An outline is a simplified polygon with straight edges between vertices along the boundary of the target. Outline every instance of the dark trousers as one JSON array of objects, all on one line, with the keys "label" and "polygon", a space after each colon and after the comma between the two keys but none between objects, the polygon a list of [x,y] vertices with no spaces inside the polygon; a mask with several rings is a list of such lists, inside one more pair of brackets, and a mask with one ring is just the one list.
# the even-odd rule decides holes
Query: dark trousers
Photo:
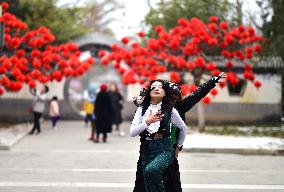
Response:
[{"label": "dark trousers", "polygon": [[[107,133],[104,132],[103,134],[102,132],[103,136],[103,141],[106,142],[107,138]],[[97,135],[97,141],[99,141],[99,137],[101,133],[98,132],[97,133],[96,137]]]},{"label": "dark trousers", "polygon": [[119,131],[119,125],[121,124],[112,124],[115,125],[115,130],[118,131]]},{"label": "dark trousers", "polygon": [[91,122],[91,135],[90,139],[92,140],[96,139],[96,122],[97,121],[93,120]]},{"label": "dark trousers", "polygon": [[58,121],[60,118],[60,116],[55,116],[51,117],[52,119],[52,126],[53,128],[57,126],[56,125]]},{"label": "dark trousers", "polygon": [[89,121],[92,121],[92,114],[88,114],[86,115],[84,121],[85,119],[85,124],[88,124]]},{"label": "dark trousers", "polygon": [[32,128],[31,133],[34,133],[37,129],[38,134],[39,133],[41,132],[40,123],[40,119],[42,115],[43,114],[39,112],[35,112],[33,113],[34,115],[34,121],[33,130]]}]

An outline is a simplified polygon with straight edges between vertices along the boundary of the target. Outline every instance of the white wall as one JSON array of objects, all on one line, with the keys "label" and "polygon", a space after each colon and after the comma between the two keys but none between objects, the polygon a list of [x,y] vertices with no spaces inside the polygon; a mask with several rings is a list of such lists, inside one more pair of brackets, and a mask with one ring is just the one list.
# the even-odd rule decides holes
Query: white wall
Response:
[{"label": "white wall", "polygon": [[[65,80],[64,78],[61,82],[51,82],[47,83],[48,87],[49,87],[49,91],[47,95],[48,99],[52,98],[52,96],[56,95],[58,98],[60,100],[64,98],[63,94],[64,90],[63,91]],[[30,93],[28,85],[24,85],[24,86],[21,91],[15,93],[13,92],[5,92],[0,98],[1,99],[6,99],[4,98],[11,99],[32,99],[33,97]],[[41,87],[41,85],[38,85],[37,88],[40,89]]]},{"label": "white wall", "polygon": [[[223,89],[218,86],[216,86],[218,93],[214,98],[211,95],[212,101],[212,102],[219,103],[256,103],[277,104],[281,102],[281,77],[278,75],[272,75],[264,74],[262,75],[256,75],[256,79],[260,81],[261,81],[262,85],[259,89],[256,89],[252,83],[248,82],[243,96],[230,96],[227,87],[223,88]],[[131,85],[127,86],[127,101],[131,101],[133,97],[138,95],[141,87],[139,84],[134,84],[136,85]],[[192,79],[189,74],[186,78],[190,81]],[[208,80],[209,77],[204,77],[204,80]],[[165,77],[164,75],[163,79],[167,79],[166,75]]]}]

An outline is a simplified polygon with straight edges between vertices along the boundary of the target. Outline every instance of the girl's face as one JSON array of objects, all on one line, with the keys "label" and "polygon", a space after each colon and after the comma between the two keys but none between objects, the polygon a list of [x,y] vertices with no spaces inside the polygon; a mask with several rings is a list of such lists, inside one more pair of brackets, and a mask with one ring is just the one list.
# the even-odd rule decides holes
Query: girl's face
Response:
[{"label": "girl's face", "polygon": [[43,86],[40,91],[41,94],[44,94],[46,92],[46,88]]},{"label": "girl's face", "polygon": [[158,98],[160,99],[164,97],[165,96],[165,92],[163,88],[163,84],[161,82],[157,81],[156,81],[151,85],[150,89],[151,87],[150,97],[153,98]]},{"label": "girl's face", "polygon": [[115,92],[116,90],[116,86],[113,84],[111,84],[110,89],[111,91]]}]

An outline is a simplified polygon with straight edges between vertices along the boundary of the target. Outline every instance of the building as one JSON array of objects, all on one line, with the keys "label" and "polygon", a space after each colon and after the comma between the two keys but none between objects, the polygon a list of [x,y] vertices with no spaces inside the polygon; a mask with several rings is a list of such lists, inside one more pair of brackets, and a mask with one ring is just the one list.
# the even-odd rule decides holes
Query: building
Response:
[{"label": "building", "polygon": [[[258,90],[250,83],[244,84],[234,91],[229,91],[228,86],[222,89],[218,88],[219,93],[213,100],[212,104],[204,106],[206,121],[211,124],[255,124],[280,123],[282,112],[281,104],[282,84],[282,77],[280,71],[282,71],[284,64],[280,57],[273,57],[263,58],[257,57],[251,62],[257,64],[254,70],[257,78],[263,83],[262,87]],[[59,99],[62,119],[67,119],[78,120],[83,118],[82,105],[87,96],[89,91],[95,93],[101,83],[107,83],[116,82],[121,89],[125,97],[125,102],[123,112],[124,120],[132,120],[136,108],[132,103],[132,98],[139,93],[139,86],[135,85],[125,86],[121,83],[121,77],[112,67],[100,65],[98,58],[90,71],[81,77],[75,79],[71,78],[65,79],[60,83],[56,82],[47,84],[50,86],[49,99],[55,94]],[[33,116],[27,112],[32,103],[32,98],[27,87],[17,93],[5,93],[0,99],[0,117],[1,121],[24,121],[31,120]],[[119,44],[121,43],[112,37],[96,33],[91,33],[74,41],[79,44],[81,51],[86,55],[90,54],[94,57],[97,57],[98,51],[102,49],[109,50],[112,44]],[[197,110],[195,106],[187,115],[187,120],[194,124],[197,120]],[[215,59],[221,69],[225,70],[223,61],[217,57]],[[235,62],[234,71],[241,72],[240,63]],[[190,80],[190,75],[187,76]]]}]

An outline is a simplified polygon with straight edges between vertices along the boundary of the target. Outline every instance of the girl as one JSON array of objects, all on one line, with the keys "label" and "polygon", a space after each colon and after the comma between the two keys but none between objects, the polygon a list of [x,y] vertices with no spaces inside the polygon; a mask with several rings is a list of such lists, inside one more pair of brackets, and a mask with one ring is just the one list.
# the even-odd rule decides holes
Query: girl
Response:
[{"label": "girl", "polygon": [[49,114],[52,120],[52,126],[53,130],[57,130],[57,123],[60,118],[59,109],[58,98],[57,96],[53,96],[50,102],[49,107]]},{"label": "girl", "polygon": [[[188,111],[197,103],[210,92],[211,89],[215,87],[219,80],[226,77],[225,73],[222,72],[219,76],[214,77],[210,79],[206,82],[200,85],[196,91],[186,97],[181,99],[180,90],[179,86],[175,84],[170,84],[171,91],[172,101],[176,100],[174,107],[175,107],[183,120],[185,120],[185,113]],[[176,157],[173,162],[165,171],[163,178],[165,189],[166,192],[174,192],[172,191],[180,192],[182,191],[180,178],[179,165]],[[144,192],[145,190],[144,183],[144,179],[141,160],[141,152],[139,159],[137,163],[137,167],[135,185],[133,192]],[[138,97],[134,97],[133,103],[138,107],[141,106],[147,90],[143,89]],[[171,134],[172,144],[175,149],[177,141],[178,135],[178,130],[175,130],[175,126],[171,126]]]},{"label": "girl", "polygon": [[[165,191],[163,183],[163,174],[165,170],[173,161],[175,156],[177,158],[179,151],[182,147],[185,137],[185,131],[187,127],[179,115],[176,109],[173,108],[174,104],[170,90],[170,84],[162,80],[155,80],[150,83],[150,88],[147,92],[142,104],[137,110],[136,112],[130,128],[130,135],[134,137],[140,134],[141,138],[141,146],[140,151],[142,159],[142,163],[145,187],[145,192]],[[175,124],[180,131],[176,147],[174,150],[171,143],[170,128],[171,123]]]}]

